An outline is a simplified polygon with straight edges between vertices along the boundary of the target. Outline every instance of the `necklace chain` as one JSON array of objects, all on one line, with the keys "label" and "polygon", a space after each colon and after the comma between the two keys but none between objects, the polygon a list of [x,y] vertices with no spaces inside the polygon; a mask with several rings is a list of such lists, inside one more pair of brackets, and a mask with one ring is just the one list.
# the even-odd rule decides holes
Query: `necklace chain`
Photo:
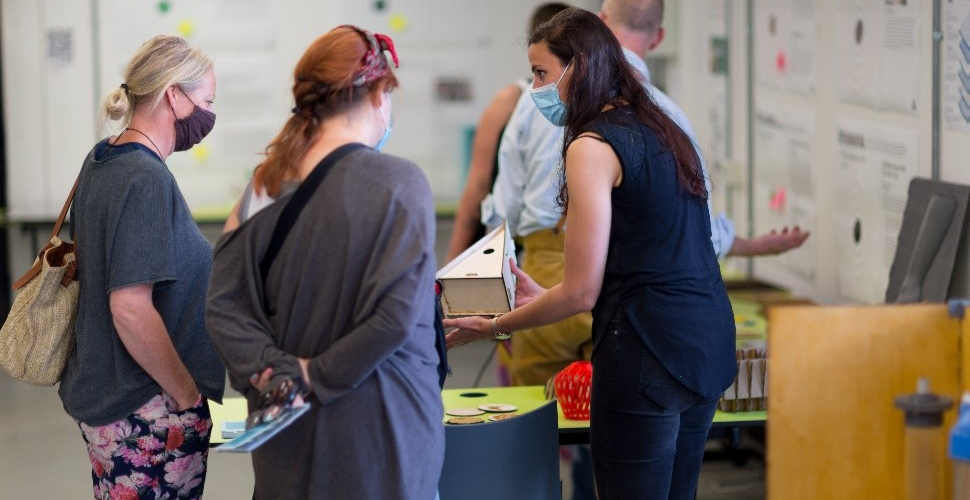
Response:
[{"label": "necklace chain", "polygon": [[130,127],[126,127],[125,130],[129,130],[137,133],[141,135],[147,139],[151,143],[159,157],[164,161],[164,159],[160,152],[159,148],[157,146],[154,142],[148,135],[141,131]]}]

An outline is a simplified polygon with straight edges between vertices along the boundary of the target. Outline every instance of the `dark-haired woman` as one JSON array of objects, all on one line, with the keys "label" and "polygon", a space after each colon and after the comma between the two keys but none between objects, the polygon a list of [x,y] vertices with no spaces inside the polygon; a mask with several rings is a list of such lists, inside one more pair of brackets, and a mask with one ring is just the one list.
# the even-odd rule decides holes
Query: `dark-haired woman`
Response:
[{"label": "dark-haired woman", "polygon": [[[309,412],[252,453],[256,499],[380,499],[429,500],[435,497],[444,454],[443,411],[438,380],[432,284],[435,270],[433,197],[423,172],[411,162],[379,152],[391,131],[391,97],[398,82],[383,52],[396,58],[390,38],[351,26],[340,26],[311,43],[294,71],[294,113],[269,148],[253,182],[256,192],[279,198],[278,202],[240,215],[245,221],[218,241],[205,318],[215,347],[227,366],[232,386],[246,396],[252,412],[261,394],[292,380],[308,387]],[[291,221],[293,226],[264,277],[260,268],[277,228]],[[296,219],[286,219],[283,210],[291,201],[306,202]],[[300,184],[295,193],[281,195],[288,183]]]},{"label": "dark-haired woman", "polygon": [[707,195],[697,155],[690,139],[653,103],[611,32],[595,15],[578,9],[564,11],[532,33],[528,53],[535,79],[532,95],[541,112],[552,122],[565,127],[564,149],[565,177],[560,200],[566,210],[565,270],[563,282],[545,291],[520,271],[516,310],[497,319],[467,318],[445,322],[460,329],[448,335],[450,347],[561,319],[586,310],[593,310],[594,370],[591,410],[591,441],[597,489],[602,499],[691,499],[694,495],[705,442],[718,399],[736,375],[734,319],[710,240],[710,222],[705,203]]}]

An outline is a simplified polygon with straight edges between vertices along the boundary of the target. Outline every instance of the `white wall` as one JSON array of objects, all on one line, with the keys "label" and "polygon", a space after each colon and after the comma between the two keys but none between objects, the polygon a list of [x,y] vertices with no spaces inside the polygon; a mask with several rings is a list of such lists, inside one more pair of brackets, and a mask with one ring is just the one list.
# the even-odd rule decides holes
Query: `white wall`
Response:
[{"label": "white wall", "polygon": [[[438,201],[456,201],[462,186],[470,130],[497,89],[529,74],[525,51],[525,33],[528,17],[538,0],[405,0],[384,3],[387,9],[377,12],[374,2],[287,0],[216,0],[204,2],[158,2],[122,0],[2,0],[5,119],[8,132],[8,215],[14,220],[50,219],[56,214],[84,156],[97,138],[94,124],[96,106],[104,94],[121,83],[124,64],[141,43],[157,33],[179,33],[214,57],[219,88],[216,101],[217,126],[202,145],[187,153],[174,155],[167,160],[192,209],[228,210],[241,191],[266,144],[280,128],[291,107],[292,67],[310,41],[338,24],[350,23],[393,36],[401,59],[399,91],[394,94],[394,132],[386,150],[413,160],[426,170]],[[465,101],[444,102],[437,98],[436,87],[443,78],[467,82],[471,98]],[[46,55],[48,34],[71,40],[71,56],[60,59]],[[588,8],[598,8],[598,0],[579,0],[573,4]]]},{"label": "white wall", "polygon": [[[44,219],[56,215],[64,201],[84,157],[93,142],[95,90],[91,76],[93,67],[92,13],[91,0],[54,0],[16,1],[4,0],[0,5],[0,16],[3,51],[3,90],[7,152],[7,197],[10,216],[25,219]],[[51,54],[50,37],[62,43]]]},{"label": "white wall", "polygon": [[[168,163],[193,210],[226,213],[248,180],[259,154],[290,112],[293,66],[312,40],[339,24],[352,23],[394,37],[401,60],[399,89],[394,95],[394,131],[385,151],[410,158],[426,171],[438,202],[457,202],[464,176],[467,134],[494,93],[502,86],[530,74],[525,45],[527,19],[540,0],[403,0],[387,3],[387,12],[373,11],[374,2],[287,0],[214,0],[207,2],[165,2],[170,8],[162,12],[161,2],[124,0],[0,0],[0,27],[7,154],[9,264],[14,279],[33,261],[35,244],[43,244],[50,229],[21,223],[53,221],[86,154],[98,138],[95,127],[96,107],[105,93],[121,83],[124,64],[142,42],[159,33],[180,33],[214,57],[218,79],[217,126],[200,148],[170,156]],[[439,76],[468,80],[473,98],[465,103],[436,102],[433,92]],[[48,34],[71,41],[71,51],[48,55]],[[598,10],[600,0],[576,0],[572,5]],[[218,224],[205,229],[218,232]]]}]

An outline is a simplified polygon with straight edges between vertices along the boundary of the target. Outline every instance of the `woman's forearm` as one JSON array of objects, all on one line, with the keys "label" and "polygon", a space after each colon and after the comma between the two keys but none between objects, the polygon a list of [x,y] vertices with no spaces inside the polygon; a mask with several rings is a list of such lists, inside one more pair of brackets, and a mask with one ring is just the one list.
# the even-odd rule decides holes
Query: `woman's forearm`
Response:
[{"label": "woman's forearm", "polygon": [[577,314],[590,311],[593,305],[586,297],[590,295],[579,289],[572,289],[561,283],[552,287],[529,303],[506,314],[497,319],[497,326],[499,331],[510,332],[556,323]]},{"label": "woman's forearm", "polygon": [[199,395],[199,391],[193,379],[175,349],[163,321],[151,301],[151,285],[139,285],[131,288],[147,287],[147,304],[144,290],[131,290],[127,288],[112,292],[110,300],[113,323],[123,344],[131,356],[160,386],[178,402],[180,409],[188,408],[195,404]]}]

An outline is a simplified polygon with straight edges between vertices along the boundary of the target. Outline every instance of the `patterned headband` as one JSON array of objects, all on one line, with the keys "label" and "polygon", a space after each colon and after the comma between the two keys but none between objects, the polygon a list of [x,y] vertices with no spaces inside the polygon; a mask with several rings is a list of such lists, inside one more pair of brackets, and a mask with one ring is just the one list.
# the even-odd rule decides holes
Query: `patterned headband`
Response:
[{"label": "patterned headband", "polygon": [[383,50],[390,52],[395,67],[400,67],[393,41],[389,36],[382,34],[375,34],[354,25],[343,25],[339,27],[350,28],[362,35],[369,45],[369,49],[363,57],[360,69],[356,72],[353,81],[353,86],[360,86],[384,76],[390,71],[386,58],[383,54]]},{"label": "patterned headband", "polygon": [[[386,57],[383,55],[383,51],[387,51],[391,54],[395,67],[400,66],[392,38],[382,34],[373,34],[363,29],[353,25],[342,25],[337,28],[348,28],[357,32],[367,41],[369,48],[362,58],[360,67],[354,73],[350,84],[355,87],[359,87],[376,80],[388,74],[390,70]],[[308,102],[314,102],[324,97],[331,90],[330,86],[321,82],[317,82],[318,91],[313,91],[313,95],[308,98]],[[291,110],[294,115],[302,115],[306,110],[310,109],[309,104],[304,103],[304,107],[297,105]],[[300,82],[313,81],[313,79],[301,76],[297,76],[295,81]]]}]

